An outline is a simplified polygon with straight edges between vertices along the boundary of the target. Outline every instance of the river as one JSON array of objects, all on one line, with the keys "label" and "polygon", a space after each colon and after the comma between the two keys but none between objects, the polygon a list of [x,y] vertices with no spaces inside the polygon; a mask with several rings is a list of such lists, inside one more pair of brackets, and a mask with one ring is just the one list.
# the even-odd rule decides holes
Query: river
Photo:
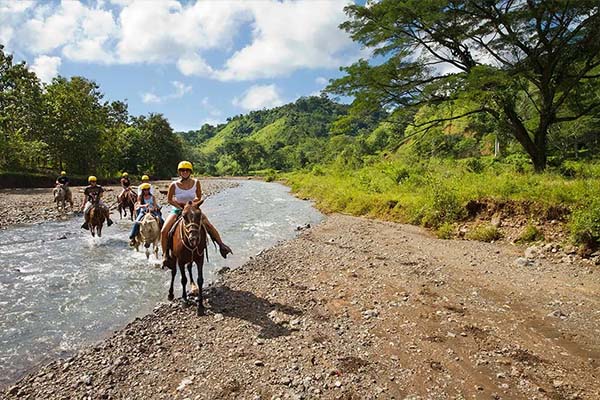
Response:
[{"label": "river", "polygon": [[[5,386],[37,365],[53,358],[68,356],[86,344],[99,340],[138,316],[150,313],[157,303],[166,300],[171,273],[160,269],[159,262],[152,254],[149,261],[142,250],[138,253],[129,247],[127,237],[132,223],[128,220],[119,220],[112,213],[116,224],[103,230],[103,238],[92,238],[89,232],[80,229],[80,218],[0,230],[0,386]],[[296,235],[300,226],[318,223],[323,217],[310,203],[293,197],[284,185],[250,180],[240,181],[239,185],[207,198],[202,208],[234,253],[223,260],[211,244],[209,251],[210,261],[204,265],[205,285],[214,280],[217,271],[224,267],[236,268],[261,251]],[[182,295],[178,277],[174,288],[176,297]]]}]

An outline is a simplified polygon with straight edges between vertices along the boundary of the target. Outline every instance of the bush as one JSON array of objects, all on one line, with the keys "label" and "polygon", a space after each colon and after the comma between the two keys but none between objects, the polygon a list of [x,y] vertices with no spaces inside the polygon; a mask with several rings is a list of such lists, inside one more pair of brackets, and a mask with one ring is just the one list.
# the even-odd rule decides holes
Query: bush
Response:
[{"label": "bush", "polygon": [[596,200],[591,203],[588,207],[579,209],[573,212],[569,226],[573,242],[578,245],[581,245],[589,249],[593,249],[597,248],[600,237],[600,201]]},{"label": "bush", "polygon": [[536,227],[534,225],[528,224],[524,229],[519,236],[516,241],[518,243],[528,243],[543,240],[544,236],[540,230]]},{"label": "bush", "polygon": [[487,242],[491,242],[500,239],[502,235],[499,229],[492,225],[479,225],[467,233],[466,237],[470,240],[474,240]]},{"label": "bush", "polygon": [[460,201],[455,191],[438,181],[430,181],[431,191],[429,195],[428,203],[423,211],[423,216],[422,223],[427,227],[437,228],[442,224],[447,222],[449,223],[457,221],[461,219],[465,216],[465,210]]},{"label": "bush", "polygon": [[478,158],[468,158],[463,161],[466,169],[470,172],[478,174],[484,171],[485,167],[485,164]]},{"label": "bush", "polygon": [[454,236],[454,224],[449,223],[447,222],[442,223],[436,232],[437,237],[441,239],[452,239]]}]

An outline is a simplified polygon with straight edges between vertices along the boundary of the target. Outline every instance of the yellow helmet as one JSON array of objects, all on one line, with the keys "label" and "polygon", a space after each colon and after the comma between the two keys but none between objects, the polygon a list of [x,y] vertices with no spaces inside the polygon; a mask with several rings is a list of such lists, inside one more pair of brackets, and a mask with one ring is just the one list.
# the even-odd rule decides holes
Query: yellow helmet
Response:
[{"label": "yellow helmet", "polygon": [[88,183],[95,182],[97,181],[97,178],[94,176],[89,176],[88,179]]},{"label": "yellow helmet", "polygon": [[66,172],[65,171],[61,171],[60,175],[63,176],[67,175],[66,174]]},{"label": "yellow helmet", "polygon": [[151,188],[151,185],[148,183],[143,183],[138,187],[142,190],[149,189]]},{"label": "yellow helmet", "polygon": [[191,162],[187,161],[181,161],[178,165],[177,171],[178,170],[186,169],[193,170],[193,167]]},{"label": "yellow helmet", "polygon": [[148,175],[143,175],[141,179],[143,181],[149,181],[150,179]]},{"label": "yellow helmet", "polygon": [[128,173],[127,172],[123,172],[122,175],[122,177],[128,177]]}]

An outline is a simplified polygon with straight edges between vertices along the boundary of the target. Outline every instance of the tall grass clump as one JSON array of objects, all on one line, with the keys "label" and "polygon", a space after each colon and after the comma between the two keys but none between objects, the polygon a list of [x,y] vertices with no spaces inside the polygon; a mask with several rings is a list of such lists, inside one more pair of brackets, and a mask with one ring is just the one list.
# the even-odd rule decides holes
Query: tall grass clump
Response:
[{"label": "tall grass clump", "polygon": [[596,249],[600,241],[600,200],[595,199],[586,207],[580,207],[573,212],[570,221],[569,226],[572,239],[574,243],[588,249]]}]

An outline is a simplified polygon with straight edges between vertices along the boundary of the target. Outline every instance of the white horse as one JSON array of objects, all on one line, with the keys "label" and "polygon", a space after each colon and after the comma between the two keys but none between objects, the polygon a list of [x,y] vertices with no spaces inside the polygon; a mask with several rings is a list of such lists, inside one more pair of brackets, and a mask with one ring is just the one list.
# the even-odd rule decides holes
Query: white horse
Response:
[{"label": "white horse", "polygon": [[153,252],[158,260],[158,251],[161,234],[158,220],[149,212],[147,212],[139,223],[140,227],[139,233],[135,239],[135,245],[136,251],[139,251],[139,247],[142,243],[146,249],[145,253],[147,258],[149,258],[150,252],[149,248],[152,243],[153,247]]},{"label": "white horse", "polygon": [[66,211],[66,203],[68,200],[67,191],[65,187],[61,184],[55,187],[53,191],[54,201],[56,204],[57,210],[61,212],[61,213],[65,213]]}]

